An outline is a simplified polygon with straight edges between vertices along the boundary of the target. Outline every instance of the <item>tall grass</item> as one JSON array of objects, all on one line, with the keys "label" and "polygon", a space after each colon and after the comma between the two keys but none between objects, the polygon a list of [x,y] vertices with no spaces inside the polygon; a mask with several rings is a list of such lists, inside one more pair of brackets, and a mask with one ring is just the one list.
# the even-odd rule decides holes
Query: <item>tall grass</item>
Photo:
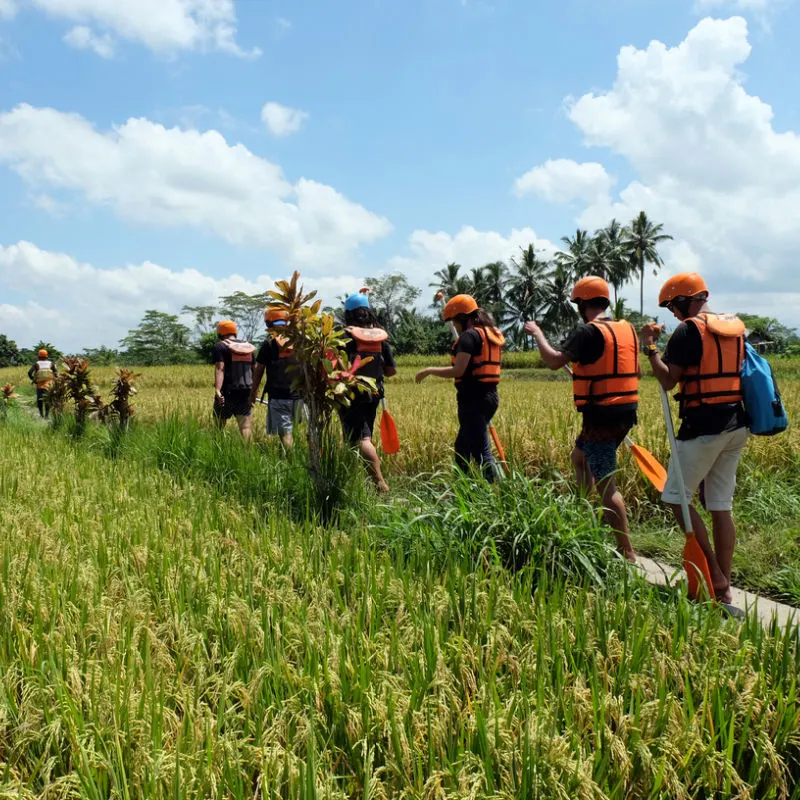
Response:
[{"label": "tall grass", "polygon": [[457,471],[453,474],[435,474],[421,481],[421,488],[407,491],[400,501],[379,505],[371,526],[390,547],[400,546],[405,552],[424,552],[427,556],[445,560],[456,552],[474,558],[487,558],[513,570],[518,570],[529,564],[553,577],[581,580],[587,576],[600,584],[615,557],[609,533],[598,520],[591,505],[550,481],[531,479],[516,471],[497,484],[488,484],[478,473],[467,474]]},{"label": "tall grass", "polygon": [[425,552],[388,547],[354,520],[345,529],[292,522],[279,512],[266,513],[198,474],[153,468],[144,458],[116,458],[52,434],[43,448],[40,429],[12,421],[0,450],[0,784],[4,795],[25,798],[223,798],[510,797],[542,798],[719,797],[786,798],[799,795],[800,727],[798,630],[728,622],[676,594],[664,597],[623,573],[622,582],[588,588],[528,566],[513,574],[491,563],[467,564],[457,550],[432,562]]}]

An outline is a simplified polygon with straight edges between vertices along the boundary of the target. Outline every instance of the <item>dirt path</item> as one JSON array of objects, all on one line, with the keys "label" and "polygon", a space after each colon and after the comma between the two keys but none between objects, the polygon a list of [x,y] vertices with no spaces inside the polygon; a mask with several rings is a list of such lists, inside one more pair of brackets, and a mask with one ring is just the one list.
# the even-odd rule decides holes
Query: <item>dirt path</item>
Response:
[{"label": "dirt path", "polygon": [[[800,624],[800,609],[762,597],[756,594],[732,587],[732,605],[743,610],[755,610],[764,625],[770,625],[774,617],[782,628],[791,623]],[[667,564],[639,555],[637,560],[649,582],[658,585],[673,585],[685,579],[685,575],[683,571]]]}]

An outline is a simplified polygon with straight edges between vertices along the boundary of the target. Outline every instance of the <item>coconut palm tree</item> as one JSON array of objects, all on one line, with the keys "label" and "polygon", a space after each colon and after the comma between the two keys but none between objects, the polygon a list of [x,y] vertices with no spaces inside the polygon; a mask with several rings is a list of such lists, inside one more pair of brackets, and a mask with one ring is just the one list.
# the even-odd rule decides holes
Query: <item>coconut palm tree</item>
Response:
[{"label": "coconut palm tree", "polygon": [[443,293],[444,297],[448,298],[459,293],[459,280],[463,281],[463,276],[458,276],[462,265],[452,262],[447,264],[446,268],[438,270],[432,275],[436,280],[428,285]]},{"label": "coconut palm tree", "polygon": [[654,275],[663,264],[663,260],[658,252],[658,244],[667,240],[672,240],[673,236],[662,233],[663,224],[657,224],[648,219],[646,212],[640,211],[639,215],[631,222],[623,237],[624,246],[629,258],[640,278],[640,308],[639,313],[643,315],[644,272],[646,264],[652,265]]},{"label": "coconut palm tree", "polygon": [[610,282],[611,271],[612,253],[607,240],[602,231],[598,231],[590,241],[586,253],[586,274],[594,275],[601,277]]},{"label": "coconut palm tree", "polygon": [[573,277],[579,278],[592,273],[588,269],[588,253],[591,237],[586,230],[578,229],[572,238],[565,236],[561,240],[566,246],[565,250],[559,252],[556,256],[557,262],[566,268]]},{"label": "coconut palm tree", "polygon": [[565,265],[557,263],[544,287],[543,305],[544,311],[541,321],[541,326],[544,331],[560,338],[567,334],[578,322],[577,312],[570,299],[574,281],[574,277]]},{"label": "coconut palm tree", "polygon": [[630,259],[626,257],[624,242],[625,229],[616,219],[612,219],[608,225],[596,232],[596,236],[600,235],[606,240],[608,252],[608,272],[607,279],[613,287],[615,303],[618,299],[619,289],[632,277],[633,269]]},{"label": "coconut palm tree", "polygon": [[538,258],[532,244],[526,248],[522,248],[520,257],[511,259],[514,269],[508,281],[504,301],[505,308],[504,319],[504,331],[516,344],[524,349],[528,349],[530,338],[521,331],[525,321],[537,319],[541,315],[546,295],[545,289],[553,268],[552,264]]}]

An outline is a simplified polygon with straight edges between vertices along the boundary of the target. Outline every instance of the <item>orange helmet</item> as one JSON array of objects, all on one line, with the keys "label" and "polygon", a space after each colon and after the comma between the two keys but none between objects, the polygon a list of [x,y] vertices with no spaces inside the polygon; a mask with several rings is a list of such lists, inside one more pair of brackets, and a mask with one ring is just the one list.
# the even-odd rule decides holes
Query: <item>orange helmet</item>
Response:
[{"label": "orange helmet", "polygon": [[703,292],[708,293],[708,288],[702,277],[698,273],[692,272],[690,273],[681,273],[669,279],[661,288],[658,299],[660,307],[664,307],[669,303],[679,297],[693,297]]},{"label": "orange helmet", "polygon": [[285,309],[274,307],[267,307],[264,314],[264,320],[266,324],[274,323],[278,321],[286,322],[289,316],[288,311]]},{"label": "orange helmet", "polygon": [[450,320],[459,315],[467,315],[472,313],[478,309],[478,305],[474,298],[470,295],[464,294],[460,294],[451,298],[444,307],[443,314],[444,321]]},{"label": "orange helmet", "polygon": [[602,277],[596,276],[588,276],[579,280],[573,288],[571,299],[572,303],[578,300],[588,301],[600,298],[610,300],[609,284]]},{"label": "orange helmet", "polygon": [[217,333],[221,336],[236,335],[238,330],[235,322],[231,320],[221,320],[217,326]]},{"label": "orange helmet", "polygon": [[39,358],[48,358],[48,351],[45,349],[40,349],[37,354]]}]

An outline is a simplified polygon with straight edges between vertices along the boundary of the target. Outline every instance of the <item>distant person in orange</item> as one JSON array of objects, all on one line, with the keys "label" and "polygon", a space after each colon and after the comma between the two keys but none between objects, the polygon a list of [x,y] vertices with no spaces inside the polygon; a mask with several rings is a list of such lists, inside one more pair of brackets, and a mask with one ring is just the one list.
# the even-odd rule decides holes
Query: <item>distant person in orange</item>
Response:
[{"label": "distant person in orange", "polygon": [[[748,437],[747,418],[743,403],[741,374],[745,340],[745,324],[735,315],[713,313],[708,304],[709,290],[703,278],[698,273],[682,273],[671,278],[661,287],[659,305],[669,310],[680,322],[668,341],[662,359],[656,345],[663,326],[650,323],[642,328],[641,335],[655,377],[667,393],[678,385],[680,427],[677,434],[678,457],[682,468],[685,495],[690,503],[701,482],[705,488],[705,505],[711,516],[714,544],[712,548],[704,522],[692,506],[690,512],[696,537],[705,554],[717,599],[724,603],[731,603],[731,573],[736,534],[732,514],[737,468]],[[669,504],[682,530],[681,492],[671,459],[662,500]]]},{"label": "distant person in orange", "polygon": [[232,320],[222,320],[217,327],[218,341],[211,352],[215,366],[215,388],[214,415],[220,428],[224,427],[227,422],[232,416],[236,417],[242,437],[246,440],[251,439],[251,406],[250,399],[253,377],[253,367],[255,348],[251,343],[237,339],[237,326]]},{"label": "distant person in orange", "polygon": [[579,486],[587,492],[595,486],[603,501],[604,520],[615,533],[618,551],[628,560],[635,561],[635,553],[630,540],[626,507],[615,481],[618,449],[637,420],[639,375],[639,346],[636,331],[626,320],[614,320],[609,316],[610,296],[608,283],[602,277],[588,276],[576,282],[571,297],[584,323],[557,349],[551,346],[536,322],[526,322],[524,330],[535,339],[543,360],[550,369],[557,370],[572,362],[574,402],[583,419],[581,430],[571,454]]},{"label": "distant person in orange", "polygon": [[419,384],[429,376],[455,380],[459,428],[454,447],[456,466],[465,472],[473,462],[482,472],[487,481],[492,482],[496,477],[496,463],[491,450],[488,427],[499,406],[498,386],[501,374],[502,349],[505,339],[491,315],[480,307],[473,296],[462,294],[452,297],[444,306],[443,319],[453,325],[458,337],[451,351],[451,367],[427,367],[416,373],[415,380]]},{"label": "distant person in orange", "polygon": [[38,358],[28,371],[28,377],[36,386],[37,405],[41,417],[46,419],[49,415],[49,409],[48,393],[51,382],[57,374],[57,369],[53,361],[49,359],[49,355],[47,349],[40,349],[37,354]]}]

